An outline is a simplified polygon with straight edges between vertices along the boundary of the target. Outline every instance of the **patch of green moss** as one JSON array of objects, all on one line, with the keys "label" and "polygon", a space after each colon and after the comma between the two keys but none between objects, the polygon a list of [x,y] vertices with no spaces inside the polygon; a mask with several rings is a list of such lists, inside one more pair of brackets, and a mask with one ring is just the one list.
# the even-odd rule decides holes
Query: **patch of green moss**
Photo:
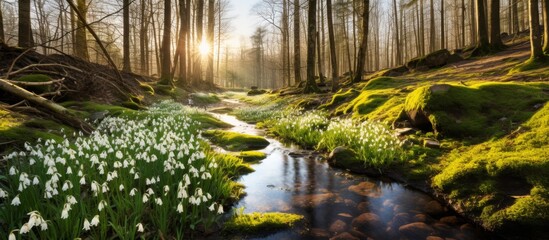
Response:
[{"label": "patch of green moss", "polygon": [[[19,115],[0,109],[0,143],[10,143],[9,145],[19,145],[28,142],[33,142],[40,138],[43,139],[53,139],[57,141],[63,141],[62,135],[72,133],[72,129],[53,121],[38,119],[27,118],[23,116]],[[0,150],[4,149],[7,145],[0,145]]]},{"label": "patch of green moss", "polygon": [[84,117],[89,117],[93,113],[98,112],[102,112],[107,111],[110,115],[117,116],[132,116],[136,114],[136,111],[126,107],[110,105],[96,103],[94,102],[86,102],[68,101],[66,102],[60,103],[61,106],[75,110],[80,111],[84,111],[77,115]]},{"label": "patch of green moss", "polygon": [[191,114],[190,117],[195,121],[200,123],[201,128],[228,128],[233,127],[232,125],[224,122],[207,113],[197,113],[195,114]]},{"label": "patch of green moss", "polygon": [[369,81],[366,85],[364,89],[369,90],[392,89],[404,86],[405,85],[409,84],[409,81],[401,78],[385,77],[379,77]]},{"label": "patch of green moss", "polygon": [[[443,168],[441,172],[433,178],[433,185],[447,192],[451,192],[452,200],[463,202],[465,210],[476,214],[487,228],[505,231],[511,229],[516,230],[518,226],[528,229],[533,233],[549,233],[546,227],[549,223],[549,160],[549,104],[546,105],[515,131],[501,139],[490,141],[474,146],[456,150],[444,157]],[[471,201],[467,199],[487,199],[482,201]],[[505,201],[501,199],[512,199]]]},{"label": "patch of green moss", "polygon": [[231,154],[216,152],[210,149],[207,154],[210,157],[216,160],[214,161],[222,167],[223,171],[228,172],[230,176],[235,177],[253,172],[254,172],[254,169],[250,167],[250,165],[246,163],[240,158]]},{"label": "patch of green moss", "polygon": [[[30,75],[25,75],[15,80],[17,81],[34,83],[41,82],[47,82],[52,80],[49,76],[42,74],[28,74]],[[50,85],[46,85],[44,86],[25,86],[24,88],[35,93],[39,94],[49,92],[51,91],[51,87]]]},{"label": "patch of green moss", "polygon": [[234,151],[253,150],[262,149],[269,145],[269,142],[265,138],[258,136],[240,133],[218,130],[209,130],[203,133],[203,135],[211,140],[215,144],[220,146],[225,149],[230,151]]},{"label": "patch of green moss", "polygon": [[230,219],[229,221],[225,222],[224,231],[232,233],[245,234],[264,234],[264,233],[293,227],[297,222],[301,221],[304,217],[301,215],[285,213],[275,212],[271,212],[263,213],[253,212],[255,213],[243,214],[237,214]]},{"label": "patch of green moss", "polygon": [[342,89],[337,92],[337,93],[333,95],[331,101],[327,103],[320,106],[320,108],[328,108],[334,106],[336,106],[343,102],[347,101],[357,96],[360,92],[352,88],[344,92],[343,91]]},{"label": "patch of green moss", "polygon": [[[512,129],[514,124],[524,122],[536,112],[534,106],[549,100],[549,96],[543,91],[549,84],[539,84],[497,83],[490,82],[471,86],[441,85],[420,87],[407,96],[405,104],[405,112],[421,111],[427,114],[433,128],[437,133],[441,133],[446,136],[457,137],[479,137],[484,138],[494,136],[502,136]],[[434,92],[432,88],[440,88]]]},{"label": "patch of green moss", "polygon": [[175,88],[169,85],[165,85],[159,84],[155,86],[154,85],[153,91],[154,89],[154,92],[161,95],[172,96],[175,94]]},{"label": "patch of green moss", "polygon": [[210,93],[194,93],[190,95],[194,105],[205,105],[217,103],[221,101],[221,100],[217,95]]},{"label": "patch of green moss", "polygon": [[153,96],[155,95],[155,91],[153,87],[149,84],[141,82],[139,82],[139,86],[142,90],[146,92],[150,95]]},{"label": "patch of green moss", "polygon": [[340,113],[345,114],[353,112],[356,115],[364,115],[369,113],[373,111],[378,107],[388,101],[389,96],[384,94],[377,94],[370,91],[363,91],[360,95],[345,105],[340,106],[336,111],[336,113]]},{"label": "patch of green moss", "polygon": [[256,151],[243,151],[239,152],[231,153],[238,157],[242,159],[243,159],[244,162],[254,162],[262,160],[266,158],[266,154],[262,152]]},{"label": "patch of green moss", "polygon": [[549,61],[546,56],[545,58],[541,59],[533,59],[531,58],[526,61],[523,63],[519,64],[514,67],[509,71],[509,75],[533,70],[543,68],[549,66]]}]

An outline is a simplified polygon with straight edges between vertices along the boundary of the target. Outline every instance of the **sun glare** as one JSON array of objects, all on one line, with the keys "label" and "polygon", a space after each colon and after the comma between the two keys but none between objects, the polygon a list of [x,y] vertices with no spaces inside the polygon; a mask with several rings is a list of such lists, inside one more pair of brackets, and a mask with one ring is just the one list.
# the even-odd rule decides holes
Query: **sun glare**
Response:
[{"label": "sun glare", "polygon": [[206,56],[208,55],[210,50],[209,47],[208,43],[206,41],[202,41],[199,46],[199,52],[201,56]]}]

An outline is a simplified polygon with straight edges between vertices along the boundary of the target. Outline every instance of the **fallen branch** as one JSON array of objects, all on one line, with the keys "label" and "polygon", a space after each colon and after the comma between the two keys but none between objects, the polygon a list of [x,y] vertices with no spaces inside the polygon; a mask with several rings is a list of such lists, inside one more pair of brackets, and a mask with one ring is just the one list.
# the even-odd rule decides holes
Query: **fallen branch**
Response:
[{"label": "fallen branch", "polygon": [[79,118],[75,116],[62,106],[55,103],[45,98],[28,91],[20,87],[5,80],[0,78],[0,89],[1,89],[39,106],[45,109],[53,115],[53,117],[66,124],[80,130],[86,134],[90,134],[94,129],[91,125],[83,121]]},{"label": "fallen branch", "polygon": [[45,82],[28,82],[20,81],[8,80],[4,80],[6,81],[13,84],[21,86],[41,86],[50,85],[61,82],[65,80],[65,78],[61,78],[63,79],[58,79]]},{"label": "fallen branch", "polygon": [[49,64],[31,64],[29,65],[12,72],[11,73],[9,72],[3,77],[5,78],[9,78],[10,75],[14,75],[32,68],[47,67],[56,67],[67,68],[75,71],[82,72],[84,72],[82,70],[75,67],[61,64],[56,64],[53,63]]}]

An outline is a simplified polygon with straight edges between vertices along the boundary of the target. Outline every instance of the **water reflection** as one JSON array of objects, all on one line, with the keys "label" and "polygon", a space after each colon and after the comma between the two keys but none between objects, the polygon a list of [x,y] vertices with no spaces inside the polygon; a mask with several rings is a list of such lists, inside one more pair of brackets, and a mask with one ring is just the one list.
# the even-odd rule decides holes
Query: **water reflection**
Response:
[{"label": "water reflection", "polygon": [[[493,239],[494,237],[474,227],[425,194],[404,188],[402,185],[355,175],[339,170],[330,168],[324,161],[318,161],[313,153],[299,154],[304,152],[294,147],[288,147],[273,139],[268,139],[271,143],[264,151],[269,156],[258,164],[254,165],[255,172],[241,177],[240,182],[246,186],[247,195],[239,201],[236,207],[244,207],[246,212],[258,212],[276,211],[298,213],[305,216],[307,222],[304,226],[262,237],[257,239],[326,239],[337,236],[347,239],[412,239],[425,239],[429,236],[434,237],[460,239]],[[221,119],[234,125],[233,131],[237,131],[252,134],[262,134],[257,129],[230,116],[220,115]]]}]

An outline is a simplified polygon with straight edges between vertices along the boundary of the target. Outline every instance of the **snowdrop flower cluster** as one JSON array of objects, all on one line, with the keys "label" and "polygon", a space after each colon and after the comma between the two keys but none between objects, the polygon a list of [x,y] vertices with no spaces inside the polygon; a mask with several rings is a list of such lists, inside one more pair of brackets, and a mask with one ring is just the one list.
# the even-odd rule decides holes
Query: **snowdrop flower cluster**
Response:
[{"label": "snowdrop flower cluster", "polygon": [[274,133],[294,141],[301,145],[309,147],[315,146],[318,142],[324,129],[326,128],[330,121],[325,115],[324,113],[316,110],[304,112],[298,109],[291,109],[284,112],[279,116],[268,122],[273,126]]},{"label": "snowdrop flower cluster", "polygon": [[[25,144],[25,151],[10,153],[4,157],[8,174],[7,185],[0,186],[0,198],[2,202],[9,203],[10,207],[0,208],[0,216],[5,216],[9,219],[3,219],[11,229],[10,238],[15,231],[21,234],[34,234],[32,228],[39,225],[43,232],[49,228],[43,216],[57,223],[50,225],[51,237],[62,238],[77,238],[83,235],[91,235],[103,239],[106,234],[124,226],[128,222],[140,222],[122,234],[135,234],[146,229],[160,229],[164,232],[171,230],[166,227],[177,225],[184,229],[201,222],[210,221],[223,213],[222,198],[227,197],[222,194],[220,188],[227,185],[228,177],[223,175],[214,159],[207,157],[201,146],[202,139],[196,123],[188,116],[189,112],[196,111],[174,103],[164,102],[151,108],[149,112],[130,118],[111,117],[104,119],[90,136],[83,136],[79,133],[72,136],[72,141],[66,140],[59,142],[52,140],[39,140],[36,145]],[[27,209],[32,209],[28,223],[20,223],[21,215]],[[133,212],[131,221],[126,214],[115,213]],[[74,222],[82,225],[76,229],[71,226]],[[134,235],[121,236],[121,238],[134,238]],[[167,221],[177,221],[179,224],[168,224]]]}]

